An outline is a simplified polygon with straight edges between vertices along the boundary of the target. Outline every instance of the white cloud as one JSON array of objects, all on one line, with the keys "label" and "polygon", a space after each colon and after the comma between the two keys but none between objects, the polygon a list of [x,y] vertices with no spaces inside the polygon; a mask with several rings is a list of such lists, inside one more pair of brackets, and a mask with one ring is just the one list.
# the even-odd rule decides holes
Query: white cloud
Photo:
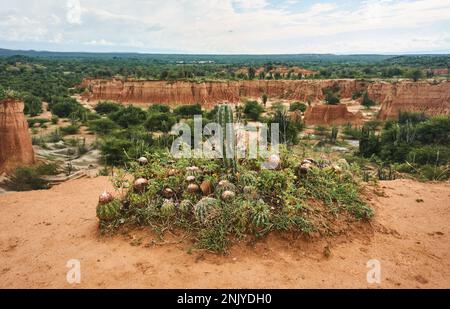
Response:
[{"label": "white cloud", "polygon": [[450,50],[450,0],[383,0],[361,1],[352,5],[341,5],[342,1],[319,3],[305,7],[304,1],[292,0],[281,1],[259,0],[85,0],[68,0],[64,2],[57,0],[42,0],[37,3],[26,0],[10,1],[0,8],[0,42],[35,42],[77,45],[79,50],[96,50],[100,48],[115,51],[165,51],[203,53],[283,53],[328,52],[350,53],[365,52],[397,52],[423,50]]},{"label": "white cloud", "polygon": [[81,7],[80,0],[67,0],[67,13],[66,18],[68,23],[73,24],[81,24],[81,11],[82,11]]}]

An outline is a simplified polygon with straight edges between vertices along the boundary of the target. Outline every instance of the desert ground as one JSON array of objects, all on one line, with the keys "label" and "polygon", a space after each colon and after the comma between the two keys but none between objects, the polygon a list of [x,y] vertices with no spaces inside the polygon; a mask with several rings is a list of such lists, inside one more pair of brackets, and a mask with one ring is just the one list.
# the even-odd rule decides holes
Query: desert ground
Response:
[{"label": "desert ground", "polygon": [[[66,182],[47,191],[35,191],[19,193],[7,193],[0,196],[0,287],[19,288],[368,288],[450,288],[450,183],[422,183],[406,179],[380,183],[377,192],[370,195],[370,200],[376,211],[376,217],[366,227],[341,236],[318,240],[294,239],[286,236],[272,235],[255,244],[243,243],[234,245],[227,255],[218,255],[195,249],[188,240],[180,241],[181,235],[168,235],[163,239],[158,239],[150,230],[126,231],[114,237],[100,235],[95,210],[99,193],[106,189],[112,190],[107,176]],[[81,263],[81,284],[68,284],[66,278],[67,260],[78,259]],[[371,284],[367,283],[367,261],[377,259],[381,264],[381,284]]]}]

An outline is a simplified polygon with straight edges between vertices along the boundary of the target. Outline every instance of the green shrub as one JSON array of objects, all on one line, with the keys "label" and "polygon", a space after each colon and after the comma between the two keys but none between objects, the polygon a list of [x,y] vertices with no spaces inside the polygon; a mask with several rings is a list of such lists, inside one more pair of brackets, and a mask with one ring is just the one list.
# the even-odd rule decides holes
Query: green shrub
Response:
[{"label": "green shrub", "polygon": [[109,114],[110,119],[111,119],[116,123],[122,127],[124,128],[128,128],[131,126],[139,125],[144,123],[146,119],[146,113],[142,109],[129,105],[131,106],[129,106],[111,114]]},{"label": "green shrub", "polygon": [[100,145],[100,149],[104,158],[105,158],[108,165],[115,165],[120,166],[127,162],[126,152],[133,144],[131,140],[125,139],[121,139],[111,136],[109,136],[102,140]]},{"label": "green shrub", "polygon": [[325,96],[325,100],[326,104],[332,105],[336,105],[340,103],[339,90],[340,90],[338,85],[337,84],[332,87],[324,88],[322,91]]},{"label": "green shrub", "polygon": [[45,163],[40,165],[36,168],[36,170],[37,174],[42,175],[57,175],[58,173],[58,165],[55,163]]},{"label": "green shrub", "polygon": [[402,124],[412,123],[414,125],[427,120],[428,118],[424,113],[410,112],[405,112],[401,111],[399,112],[398,121],[401,125]]},{"label": "green shrub", "polygon": [[368,109],[376,104],[375,103],[375,102],[369,98],[368,92],[366,92],[368,91],[364,92],[362,100],[361,105]]},{"label": "green shrub", "polygon": [[254,121],[258,121],[260,117],[261,114],[263,113],[264,109],[257,101],[247,101],[244,106],[243,114],[249,119]]},{"label": "green shrub", "polygon": [[166,105],[158,104],[153,104],[148,108],[148,112],[151,113],[155,112],[160,113],[170,113],[170,107]]},{"label": "green shrub", "polygon": [[73,135],[79,133],[79,125],[73,124],[72,125],[68,125],[70,126],[60,128],[61,133],[64,135]]},{"label": "green shrub", "polygon": [[49,121],[48,119],[42,118],[33,118],[31,119],[27,119],[28,124],[30,128],[34,126],[37,123],[39,123],[41,126]]},{"label": "green shrub", "polygon": [[24,105],[24,113],[31,116],[32,117],[39,115],[42,111],[42,105],[41,100],[37,97],[30,94],[28,94],[23,97]]},{"label": "green shrub", "polygon": [[49,185],[47,181],[43,179],[36,169],[32,167],[18,167],[13,173],[10,177],[6,184],[8,188],[14,191],[24,191],[37,190],[48,189]]},{"label": "green shrub", "polygon": [[162,132],[166,133],[170,131],[172,127],[176,124],[176,118],[173,116],[167,113],[157,112],[152,112],[148,114],[145,124],[146,129],[152,132]]},{"label": "green shrub", "polygon": [[286,111],[281,111],[279,110],[275,112],[273,117],[268,120],[268,125],[270,129],[270,124],[275,123],[279,124],[279,132],[280,130],[279,142],[285,144],[293,145],[298,144],[299,138],[298,140],[298,135],[303,128],[302,123],[298,121],[296,122],[291,119],[287,114]]},{"label": "green shrub", "polygon": [[50,111],[55,115],[61,118],[65,118],[74,117],[78,119],[82,119],[82,114],[86,112],[85,108],[74,99],[72,98],[59,98],[49,104]]},{"label": "green shrub", "polygon": [[359,140],[361,137],[361,130],[362,129],[353,127],[351,124],[349,124],[343,127],[343,134],[348,138]]},{"label": "green shrub", "polygon": [[437,145],[422,145],[420,146],[416,146],[411,148],[408,153],[406,158],[408,162],[415,163],[422,165],[429,165],[427,164],[436,165],[442,165],[446,164],[450,162],[450,147],[448,147]]},{"label": "green shrub", "polygon": [[115,122],[108,118],[103,118],[99,119],[90,121],[88,125],[90,130],[98,134],[102,135],[106,135],[110,133],[114,130],[118,128],[118,126]]},{"label": "green shrub", "polygon": [[289,110],[292,112],[294,111],[298,111],[305,112],[307,108],[307,105],[303,103],[299,102],[293,102],[295,103],[291,103],[290,106]]},{"label": "green shrub", "polygon": [[99,102],[95,107],[95,110],[98,114],[105,115],[116,112],[123,108],[123,106],[117,103],[105,101],[101,101],[103,102]]},{"label": "green shrub", "polygon": [[197,115],[202,115],[202,109],[200,104],[195,104],[193,105],[181,105],[174,109],[174,114],[179,116],[182,117],[189,117]]},{"label": "green shrub", "polygon": [[59,117],[54,115],[54,116],[51,117],[51,123],[55,125],[58,124],[59,121]]}]

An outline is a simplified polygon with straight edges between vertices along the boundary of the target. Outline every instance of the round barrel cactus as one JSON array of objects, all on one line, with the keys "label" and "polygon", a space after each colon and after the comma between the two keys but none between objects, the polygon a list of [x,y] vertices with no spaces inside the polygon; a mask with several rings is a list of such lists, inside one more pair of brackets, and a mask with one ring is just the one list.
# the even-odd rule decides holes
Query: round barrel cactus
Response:
[{"label": "round barrel cactus", "polygon": [[214,198],[206,197],[202,199],[194,206],[194,214],[197,220],[203,224],[207,223],[208,219],[219,209],[219,201]]},{"label": "round barrel cactus", "polygon": [[121,207],[121,203],[117,200],[113,200],[113,201],[104,204],[100,203],[98,204],[96,212],[97,213],[97,217],[102,221],[111,221],[115,219],[119,216]]},{"label": "round barrel cactus", "polygon": [[162,215],[167,217],[173,214],[174,214],[175,210],[175,205],[173,201],[171,200],[166,199],[163,203],[160,210]]},{"label": "round barrel cactus", "polygon": [[191,201],[186,199],[187,200],[182,200],[179,205],[179,210],[183,213],[188,213],[192,210],[193,206],[192,202]]}]

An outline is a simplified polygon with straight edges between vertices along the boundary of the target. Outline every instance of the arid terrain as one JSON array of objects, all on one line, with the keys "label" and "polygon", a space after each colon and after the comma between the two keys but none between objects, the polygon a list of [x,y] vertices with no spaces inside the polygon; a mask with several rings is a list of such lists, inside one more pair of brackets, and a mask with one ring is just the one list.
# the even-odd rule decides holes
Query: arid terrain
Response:
[{"label": "arid terrain", "polygon": [[[377,213],[371,224],[350,234],[318,241],[299,239],[295,240],[277,235],[273,235],[255,245],[242,243],[233,246],[227,255],[217,255],[194,249],[189,241],[177,242],[181,238],[168,235],[162,240],[157,238],[148,230],[126,232],[112,238],[100,235],[95,210],[99,192],[111,188],[107,176],[66,182],[47,191],[0,194],[0,265],[0,287],[19,288],[117,288],[121,287],[152,288],[374,288],[450,288],[450,183],[421,183],[406,179],[380,183],[377,193],[370,193],[370,199]],[[66,282],[67,262],[71,259],[78,259],[81,263],[81,284],[70,285]],[[372,259],[378,259],[381,263],[381,284],[368,284],[366,278],[368,269],[366,263]]]}]

